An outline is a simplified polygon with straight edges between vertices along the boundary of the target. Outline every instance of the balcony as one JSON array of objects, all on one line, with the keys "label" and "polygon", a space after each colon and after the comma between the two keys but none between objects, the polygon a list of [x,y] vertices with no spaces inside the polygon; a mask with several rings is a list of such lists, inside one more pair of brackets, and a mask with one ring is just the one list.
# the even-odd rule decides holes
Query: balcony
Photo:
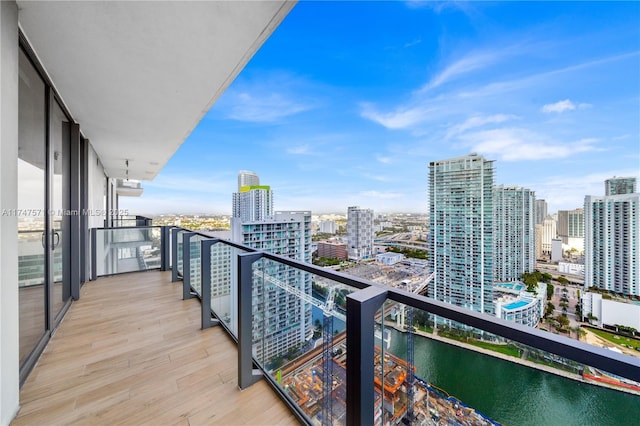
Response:
[{"label": "balcony", "polygon": [[299,424],[288,408],[263,381],[242,392],[237,387],[237,350],[233,341],[222,328],[200,329],[200,305],[197,300],[181,300],[182,285],[171,281],[171,272],[152,271],[145,273],[131,273],[102,278],[84,285],[81,291],[81,299],[73,304],[42,357],[20,391],[21,409],[13,425],[53,424],[262,424],[266,418],[277,424]]},{"label": "balcony", "polygon": [[[501,404],[522,413],[534,424],[590,423],[629,424],[640,414],[640,359],[446,304],[432,299],[179,228],[145,226],[135,229],[121,227],[92,230],[93,277],[108,275],[87,283],[21,391],[22,409],[13,424],[144,424],[311,424],[322,425],[397,424],[408,419],[414,424],[446,423],[517,424],[513,415],[495,407]],[[130,273],[133,263],[122,253],[134,253],[143,258],[160,253],[158,263],[138,262],[138,273]],[[557,386],[567,386],[569,398],[557,402]],[[447,373],[458,374],[458,389],[447,384]],[[287,321],[278,321],[285,307]],[[529,389],[527,399],[519,398]]]}]

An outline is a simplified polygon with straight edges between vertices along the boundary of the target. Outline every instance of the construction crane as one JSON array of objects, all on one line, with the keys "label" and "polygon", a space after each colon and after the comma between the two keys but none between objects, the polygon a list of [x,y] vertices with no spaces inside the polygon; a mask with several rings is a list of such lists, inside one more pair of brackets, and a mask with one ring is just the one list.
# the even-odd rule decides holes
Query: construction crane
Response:
[{"label": "construction crane", "polygon": [[323,303],[315,299],[309,294],[274,277],[261,271],[254,271],[255,275],[285,291],[290,293],[320,309],[323,313],[323,366],[322,370],[323,390],[322,419],[323,426],[331,426],[332,408],[332,387],[333,383],[332,374],[333,318],[335,317],[346,322],[346,316],[335,309],[334,302],[335,291],[338,284],[329,286],[325,302]]},{"label": "construction crane", "polygon": [[271,275],[265,274],[261,271],[256,270],[252,273],[257,276],[274,285],[290,293],[320,309],[324,312],[334,317],[346,322],[346,316],[340,312],[336,310],[333,301],[335,292],[335,288],[339,286],[338,284],[330,287],[325,304],[313,298],[310,294],[306,293],[300,289],[289,284],[281,281]]},{"label": "construction crane", "polygon": [[[415,384],[414,361],[414,342],[413,309],[414,308],[403,305],[401,315],[406,318],[407,342],[407,374],[406,378],[407,390],[407,413],[405,419],[410,425],[414,419],[414,400]],[[435,276],[435,272],[433,272],[421,283],[417,287],[413,289],[412,293],[420,294],[427,285],[432,281]]]}]

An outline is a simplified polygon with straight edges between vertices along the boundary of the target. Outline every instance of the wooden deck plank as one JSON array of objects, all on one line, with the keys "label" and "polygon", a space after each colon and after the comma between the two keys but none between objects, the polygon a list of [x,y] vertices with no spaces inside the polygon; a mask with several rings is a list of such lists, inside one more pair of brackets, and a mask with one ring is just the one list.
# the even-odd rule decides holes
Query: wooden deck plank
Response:
[{"label": "wooden deck plank", "polygon": [[181,300],[181,283],[171,283],[169,272],[146,272],[103,278],[83,286],[80,300],[73,304],[20,393],[21,409],[12,425],[54,425],[67,424],[90,425],[130,425],[151,424],[155,425],[298,424],[296,419],[264,381],[241,392],[237,387],[237,349],[231,338],[219,327],[200,331],[200,305],[197,299]]}]

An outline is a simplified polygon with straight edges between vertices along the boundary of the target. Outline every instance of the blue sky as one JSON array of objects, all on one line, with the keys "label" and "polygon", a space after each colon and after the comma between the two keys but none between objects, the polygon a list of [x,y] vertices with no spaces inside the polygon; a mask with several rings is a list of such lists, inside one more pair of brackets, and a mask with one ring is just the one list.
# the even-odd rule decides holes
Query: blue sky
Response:
[{"label": "blue sky", "polygon": [[496,183],[530,188],[549,203],[549,212],[583,206],[584,195],[604,194],[604,179],[614,176],[640,176],[640,2],[578,2],[448,2],[301,2],[297,4],[154,180],[143,184],[145,191],[141,198],[121,198],[120,206],[138,214],[179,213],[230,213],[239,170],[254,170],[274,190],[275,210],[311,210],[315,213],[345,212],[348,206],[357,205],[381,212],[427,212],[428,162],[475,152],[495,161]]}]

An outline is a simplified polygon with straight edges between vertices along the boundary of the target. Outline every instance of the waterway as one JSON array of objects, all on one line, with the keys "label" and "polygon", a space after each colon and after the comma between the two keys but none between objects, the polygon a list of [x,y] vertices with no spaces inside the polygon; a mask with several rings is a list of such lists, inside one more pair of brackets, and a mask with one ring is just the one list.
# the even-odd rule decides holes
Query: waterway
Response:
[{"label": "waterway", "polygon": [[[613,426],[640,425],[640,396],[633,395],[568,379],[507,361],[416,335],[414,339],[414,360],[417,376],[434,385],[498,422],[510,426],[543,425],[578,426]],[[389,352],[406,360],[406,335],[392,328]],[[335,319],[334,330],[344,331],[344,322]],[[322,313],[314,306],[313,317],[322,321]]]},{"label": "waterway", "polygon": [[[420,336],[414,336],[414,361],[416,368],[416,375],[444,390],[453,396],[498,422],[507,425],[583,425],[640,425],[640,397],[575,381],[465,349]],[[390,352],[406,360],[406,335],[392,329]]]}]

